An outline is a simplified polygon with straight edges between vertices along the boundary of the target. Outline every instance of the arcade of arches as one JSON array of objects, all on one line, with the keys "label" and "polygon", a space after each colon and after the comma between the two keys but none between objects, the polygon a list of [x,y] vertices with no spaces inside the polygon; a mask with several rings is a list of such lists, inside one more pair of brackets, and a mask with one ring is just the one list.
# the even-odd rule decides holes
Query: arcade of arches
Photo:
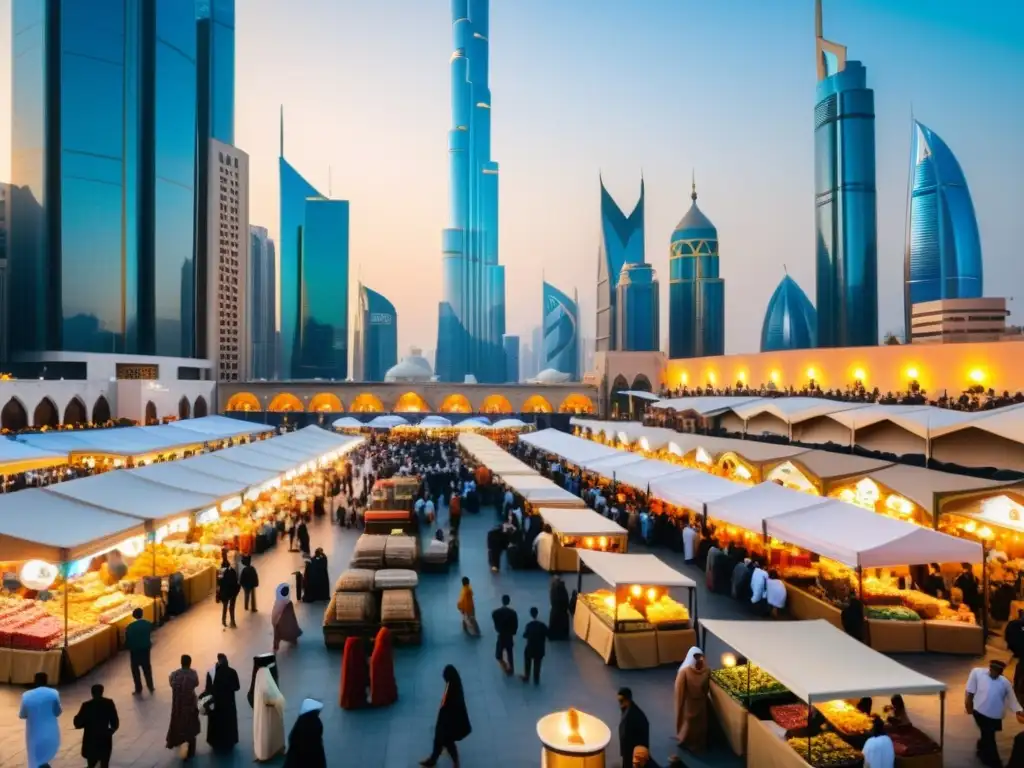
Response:
[{"label": "arcade of arches", "polygon": [[227,403],[225,411],[261,411],[261,405],[256,396],[247,392],[241,392],[232,396]]},{"label": "arcade of arches", "polygon": [[384,406],[380,399],[374,395],[367,393],[362,393],[352,400],[350,407],[350,411],[354,412],[371,413],[380,413],[384,411]]},{"label": "arcade of arches", "polygon": [[101,395],[97,399],[90,410],[82,398],[75,396],[65,406],[62,415],[59,408],[51,398],[45,396],[32,410],[30,420],[28,407],[17,397],[11,397],[0,410],[0,428],[6,432],[16,432],[27,429],[56,428],[61,425],[72,426],[83,426],[91,423],[100,427],[111,420],[111,411],[107,399]]},{"label": "arcade of arches", "polygon": [[485,398],[481,405],[480,412],[488,414],[514,413],[513,408],[509,400],[502,395],[492,394]]},{"label": "arcade of arches", "polygon": [[335,413],[344,411],[344,407],[340,399],[334,394],[325,392],[314,395],[310,401],[307,410],[311,412],[326,412]]},{"label": "arcade of arches", "polygon": [[522,413],[552,413],[553,409],[549,401],[541,395],[533,395],[524,402],[522,409]]},{"label": "arcade of arches", "polygon": [[573,393],[566,397],[559,406],[559,413],[592,414],[596,411],[594,405],[590,397],[577,393]]},{"label": "arcade of arches", "polygon": [[305,410],[303,404],[295,395],[286,392],[278,394],[271,400],[267,410],[271,412],[301,412]]},{"label": "arcade of arches", "polygon": [[472,413],[472,405],[466,396],[458,393],[454,393],[446,397],[439,408],[439,412],[444,413]]},{"label": "arcade of arches", "polygon": [[400,413],[404,412],[413,413],[430,411],[430,407],[424,399],[418,394],[414,392],[407,392],[399,397],[394,406],[394,411]]}]

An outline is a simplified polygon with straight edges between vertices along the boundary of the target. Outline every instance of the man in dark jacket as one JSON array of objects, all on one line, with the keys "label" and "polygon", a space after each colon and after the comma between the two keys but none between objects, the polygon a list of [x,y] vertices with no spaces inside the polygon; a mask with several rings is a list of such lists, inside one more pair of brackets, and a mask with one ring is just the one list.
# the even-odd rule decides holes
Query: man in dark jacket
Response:
[{"label": "man in dark jacket", "polygon": [[145,619],[142,608],[136,608],[132,614],[134,621],[128,625],[125,631],[125,648],[129,651],[131,672],[134,684],[134,695],[141,695],[142,689],[140,672],[144,674],[148,690],[152,693],[155,691],[153,680],[150,656],[152,644],[151,635],[153,626],[151,622]]},{"label": "man in dark jacket", "polygon": [[91,688],[92,699],[83,703],[73,722],[75,728],[84,730],[81,753],[82,757],[87,760],[88,768],[108,768],[112,752],[112,737],[119,727],[119,720],[115,704],[112,700],[103,697],[104,687],[98,683]]},{"label": "man in dark jacket", "polygon": [[631,688],[623,687],[618,690],[618,701],[622,714],[618,730],[620,746],[620,753],[623,766],[632,766],[635,748],[639,746],[650,748],[648,719],[641,709],[634,703]]},{"label": "man in dark jacket", "polygon": [[240,591],[238,574],[234,567],[229,563],[225,551],[222,560],[221,568],[218,573],[217,596],[222,605],[222,626],[227,627],[227,621],[230,612],[230,628],[236,628],[235,609],[238,593]]},{"label": "man in dark jacket", "polygon": [[244,595],[244,610],[253,612],[257,612],[255,596],[255,591],[259,583],[258,574],[255,568],[252,564],[251,557],[247,556],[243,560],[243,567],[239,579],[239,583]]},{"label": "man in dark jacket", "polygon": [[1019,610],[1017,617],[1007,623],[1005,630],[1005,640],[1008,648],[1013,655],[1019,658],[1024,658],[1024,610]]},{"label": "man in dark jacket", "polygon": [[529,613],[532,620],[527,623],[523,636],[526,641],[524,653],[524,673],[521,678],[525,683],[529,680],[531,673],[531,665],[533,670],[533,681],[535,685],[539,684],[541,666],[545,653],[546,640],[548,632],[547,627],[542,621],[538,620],[538,611],[537,607],[531,607]]},{"label": "man in dark jacket", "polygon": [[516,611],[510,607],[510,598],[507,594],[501,597],[502,606],[492,613],[494,628],[498,636],[496,643],[496,659],[506,675],[514,675],[514,659],[513,654],[514,638],[518,631],[518,617]]},{"label": "man in dark jacket", "polygon": [[737,563],[734,567],[731,579],[731,593],[733,598],[743,603],[747,603],[750,601],[751,593],[750,587],[754,568],[753,563],[747,558]]}]

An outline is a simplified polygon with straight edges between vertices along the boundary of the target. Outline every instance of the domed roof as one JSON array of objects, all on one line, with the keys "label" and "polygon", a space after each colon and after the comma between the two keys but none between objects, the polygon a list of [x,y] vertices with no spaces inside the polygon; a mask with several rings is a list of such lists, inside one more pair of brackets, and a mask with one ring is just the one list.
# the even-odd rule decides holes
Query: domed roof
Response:
[{"label": "domed roof", "polygon": [[774,292],[768,304],[762,328],[761,343],[761,352],[767,352],[815,348],[817,340],[817,320],[815,307],[801,288],[787,273]]},{"label": "domed roof", "polygon": [[385,382],[403,381],[422,382],[430,381],[434,375],[429,363],[422,355],[420,349],[414,347],[410,350],[411,354],[405,357],[397,364],[388,370],[385,374]]},{"label": "domed roof", "polygon": [[714,225],[697,206],[697,195],[694,183],[692,188],[691,197],[692,203],[690,208],[676,226],[671,238],[672,242],[697,239],[702,240],[713,239],[717,240],[717,230]]},{"label": "domed roof", "polygon": [[531,381],[531,383],[550,384],[562,383],[568,381],[570,377],[569,374],[560,372],[554,369],[549,368],[540,372]]}]

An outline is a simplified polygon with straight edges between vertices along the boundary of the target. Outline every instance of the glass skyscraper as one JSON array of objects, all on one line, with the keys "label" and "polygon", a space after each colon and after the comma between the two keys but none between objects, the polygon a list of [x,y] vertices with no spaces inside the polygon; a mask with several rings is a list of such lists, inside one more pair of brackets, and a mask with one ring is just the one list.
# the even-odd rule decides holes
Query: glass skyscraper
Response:
[{"label": "glass skyscraper", "polygon": [[543,334],[543,357],[539,370],[552,369],[569,375],[571,380],[575,381],[579,379],[579,313],[577,296],[572,298],[544,280],[543,285],[543,318],[542,322]]},{"label": "glass skyscraper", "polygon": [[860,62],[846,60],[846,47],[824,39],[822,29],[821,0],[816,1],[816,45],[818,81],[816,91],[815,124],[816,262],[816,301],[818,324],[818,345],[822,347],[874,346],[878,344],[877,249],[874,112],[873,91],[867,87],[866,69]]},{"label": "glass skyscraper", "polygon": [[915,120],[912,127],[911,162],[905,254],[905,339],[911,339],[911,308],[914,303],[946,299],[979,298],[983,295],[983,265],[979,231],[972,200],[965,177],[957,159],[942,139],[929,128]]},{"label": "glass skyscraper", "polygon": [[13,7],[12,180],[21,193],[12,196],[10,230],[11,316],[11,347],[14,352],[69,351],[191,356],[195,354],[196,12],[194,0],[15,0]]},{"label": "glass skyscraper", "polygon": [[641,177],[639,200],[628,217],[610,195],[603,184],[603,179],[599,179],[601,199],[601,234],[598,259],[596,334],[596,351],[615,351],[623,348],[617,336],[617,286],[623,268],[627,263],[643,264],[645,260],[644,233],[644,183]]},{"label": "glass skyscraper", "polygon": [[250,354],[252,377],[258,379],[277,379],[277,284],[275,244],[264,227],[250,226],[250,250],[251,256],[249,298],[252,349]]},{"label": "glass skyscraper", "polygon": [[660,344],[660,312],[659,285],[653,268],[649,264],[628,262],[623,267],[619,277],[616,293],[616,334],[619,351],[658,351]]},{"label": "glass skyscraper", "polygon": [[670,269],[669,298],[669,357],[674,359],[720,355],[724,354],[724,280],[719,277],[719,250],[717,230],[697,206],[697,194],[694,182],[691,193],[692,206],[677,225],[671,237],[669,261]]},{"label": "glass skyscraper", "polygon": [[439,309],[436,373],[441,381],[458,382],[471,373],[480,382],[504,382],[505,362],[502,340],[505,330],[505,299],[504,268],[498,262],[498,164],[491,159],[491,96],[489,86],[489,0],[452,0],[454,51],[450,59],[452,124],[448,137],[449,165],[449,222],[442,236],[443,294]]},{"label": "glass skyscraper", "polygon": [[774,292],[768,303],[762,327],[760,352],[769,352],[816,348],[817,319],[814,306],[801,288],[787,273]]},{"label": "glass skyscraper", "polygon": [[506,363],[506,369],[505,380],[510,383],[517,383],[520,378],[519,370],[520,358],[520,339],[518,335],[510,335],[506,334],[503,339],[503,345]]},{"label": "glass skyscraper", "polygon": [[360,284],[357,293],[358,304],[355,319],[356,325],[353,341],[354,349],[353,364],[355,381],[382,382],[387,371],[397,364],[398,343],[397,339],[398,319],[394,305],[383,295]]}]

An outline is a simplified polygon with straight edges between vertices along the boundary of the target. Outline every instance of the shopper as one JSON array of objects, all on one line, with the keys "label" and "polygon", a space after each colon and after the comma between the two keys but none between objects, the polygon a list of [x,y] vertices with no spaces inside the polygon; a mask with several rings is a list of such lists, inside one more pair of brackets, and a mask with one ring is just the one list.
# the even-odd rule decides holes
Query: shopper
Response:
[{"label": "shopper", "polygon": [[260,665],[254,668],[253,681],[251,685],[252,692],[254,757],[257,762],[264,762],[272,759],[285,750],[285,732],[284,719],[285,699],[278,686],[275,678],[276,666],[273,655],[266,654],[253,660]]},{"label": "shopper", "polygon": [[166,739],[167,749],[185,748],[182,752],[183,759],[190,760],[195,754],[197,737],[201,730],[196,690],[199,686],[199,680],[196,672],[191,668],[192,658],[188,655],[181,655],[181,668],[173,672],[169,677],[169,682],[172,693],[171,716]]},{"label": "shopper", "polygon": [[676,738],[680,745],[697,754],[703,753],[707,747],[708,727],[708,698],[710,687],[710,671],[706,665],[703,652],[698,646],[690,647],[687,657],[677,672],[675,687],[675,718]]},{"label": "shopper", "polygon": [[240,589],[238,573],[233,566],[229,563],[226,551],[222,557],[221,568],[218,573],[217,596],[222,605],[222,624],[226,629],[229,615],[230,615],[230,628],[236,628],[235,609],[238,593]]},{"label": "shopper", "polygon": [[564,582],[560,576],[554,574],[552,578],[549,593],[550,607],[548,627],[548,639],[555,641],[568,639],[570,623],[569,598],[568,592]]},{"label": "shopper", "polygon": [[1024,712],[1014,693],[1010,682],[1003,674],[1006,664],[1001,660],[993,659],[987,668],[976,668],[971,671],[965,689],[965,709],[967,714],[973,716],[981,735],[977,743],[977,755],[985,766],[992,768],[1002,768],[996,741],[996,733],[1002,729],[1002,719],[1007,710],[1014,712],[1018,722],[1024,723]]},{"label": "shopper", "polygon": [[112,753],[112,737],[119,727],[119,719],[114,701],[103,697],[104,687],[100,684],[94,684],[91,689],[91,699],[83,703],[73,721],[74,728],[84,731],[82,742],[81,755],[87,762],[88,768],[108,768]]},{"label": "shopper", "polygon": [[290,591],[288,584],[283,583],[277,586],[275,603],[272,611],[271,620],[274,635],[273,648],[275,654],[279,649],[281,640],[295,645],[302,633],[297,620],[294,607],[289,595]]},{"label": "shopper", "polygon": [[236,671],[230,667],[226,655],[218,653],[216,665],[207,673],[204,696],[208,702],[206,714],[208,715],[207,742],[214,752],[224,753],[233,750],[239,740],[236,694],[240,687],[239,679]]},{"label": "shopper", "polygon": [[514,675],[514,659],[513,654],[514,638],[518,631],[518,617],[516,611],[510,607],[510,598],[507,594],[502,596],[501,601],[502,605],[492,613],[492,619],[497,636],[495,658],[507,676]]},{"label": "shopper", "polygon": [[895,768],[895,749],[891,738],[886,732],[884,723],[877,715],[872,721],[872,736],[866,740],[862,750],[864,757],[864,768]]},{"label": "shopper", "polygon": [[462,577],[462,586],[457,606],[462,618],[462,628],[465,633],[473,637],[478,637],[480,632],[475,615],[475,603],[474,596],[469,577]]},{"label": "shopper", "polygon": [[619,688],[617,697],[621,713],[621,717],[618,729],[618,733],[620,745],[620,755],[623,766],[631,765],[636,746],[650,747],[649,722],[646,716],[633,700],[633,695],[631,689],[627,687]]},{"label": "shopper", "polygon": [[539,610],[535,607],[531,607],[529,611],[531,619],[526,625],[523,636],[526,641],[524,652],[524,673],[522,677],[523,682],[527,682],[530,678],[532,665],[532,675],[534,684],[539,685],[541,666],[545,653],[548,628],[542,621],[538,620]]},{"label": "shopper", "polygon": [[243,609],[246,611],[257,612],[255,591],[259,584],[258,572],[252,564],[251,557],[248,556],[243,559],[243,567],[239,579],[239,583],[244,595]]},{"label": "shopper", "polygon": [[420,766],[435,766],[442,751],[447,751],[455,767],[460,766],[456,742],[463,740],[471,733],[471,725],[468,715],[461,678],[453,665],[447,665],[443,671],[443,678],[446,684],[437,716],[435,727],[433,749],[429,757],[420,762]]},{"label": "shopper", "polygon": [[302,702],[299,715],[289,735],[287,751],[284,768],[327,768],[327,763],[323,740],[323,724],[320,718],[320,712],[323,708],[323,702],[308,698]]},{"label": "shopper", "polygon": [[35,673],[33,688],[22,695],[19,718],[26,721],[26,748],[28,765],[32,768],[49,768],[49,761],[55,758],[60,748],[60,732],[58,719],[62,713],[62,709],[59,694],[55,689],[48,687],[48,677],[45,672]]},{"label": "shopper", "polygon": [[133,695],[138,696],[142,693],[141,677],[140,672],[144,675],[147,687],[152,694],[155,690],[151,667],[152,623],[144,618],[144,611],[140,608],[136,608],[132,614],[134,620],[128,625],[125,631],[125,646],[129,653],[130,665],[134,686]]}]

